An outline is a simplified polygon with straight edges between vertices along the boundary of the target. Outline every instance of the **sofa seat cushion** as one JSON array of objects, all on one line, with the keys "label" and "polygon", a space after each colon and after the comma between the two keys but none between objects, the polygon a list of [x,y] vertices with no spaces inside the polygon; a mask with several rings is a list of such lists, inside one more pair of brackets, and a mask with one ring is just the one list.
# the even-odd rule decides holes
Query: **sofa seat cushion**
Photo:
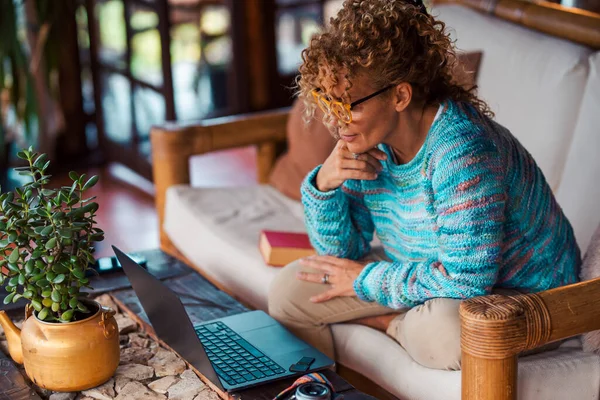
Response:
[{"label": "sofa seat cushion", "polygon": [[[428,369],[415,362],[393,339],[382,333],[367,327],[353,324],[335,324],[333,328],[336,352],[339,356],[338,362],[345,366],[361,373],[401,399],[428,400],[461,400],[461,371],[445,371]],[[600,357],[582,351],[579,339],[573,339],[564,343],[556,350],[521,358],[519,362],[517,399],[530,400],[598,399],[600,387]]]},{"label": "sofa seat cushion", "polygon": [[286,197],[272,187],[267,185],[232,188],[224,188],[198,189],[183,185],[168,188],[166,202],[164,228],[173,244],[191,261],[208,275],[225,286],[237,297],[256,308],[266,310],[268,286],[280,268],[266,266],[258,249],[259,232],[264,229],[298,232],[305,232],[302,207],[300,203]]},{"label": "sofa seat cushion", "polygon": [[[286,230],[300,232],[305,231],[301,204],[287,198],[270,186],[261,185],[241,188],[192,188],[188,186],[177,186],[170,188],[167,194],[165,229],[171,240],[186,257],[238,297],[258,308],[266,310],[268,287],[279,269],[265,265],[257,248],[259,233],[262,229]],[[367,327],[350,324],[338,324],[333,327],[334,340],[340,363],[364,375],[401,399],[460,399],[461,373],[427,369],[414,362],[397,343],[385,335]],[[582,352],[579,339],[563,345],[555,351],[523,358],[519,366],[519,399],[597,399],[600,392],[600,356]]]}]

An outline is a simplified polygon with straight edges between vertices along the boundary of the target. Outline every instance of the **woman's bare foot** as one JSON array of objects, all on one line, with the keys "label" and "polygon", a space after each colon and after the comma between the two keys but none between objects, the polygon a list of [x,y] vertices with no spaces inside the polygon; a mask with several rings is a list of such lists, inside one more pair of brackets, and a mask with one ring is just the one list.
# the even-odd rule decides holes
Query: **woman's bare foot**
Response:
[{"label": "woman's bare foot", "polygon": [[389,314],[378,316],[361,318],[354,320],[348,322],[353,323],[364,325],[385,332],[393,319],[400,315],[399,313],[394,313],[393,314]]}]

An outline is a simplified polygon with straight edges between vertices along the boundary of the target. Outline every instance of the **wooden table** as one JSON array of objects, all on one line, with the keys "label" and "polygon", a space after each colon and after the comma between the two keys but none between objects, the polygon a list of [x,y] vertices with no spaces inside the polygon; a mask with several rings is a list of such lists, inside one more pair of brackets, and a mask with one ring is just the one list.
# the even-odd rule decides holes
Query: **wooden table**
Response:
[{"label": "wooden table", "polygon": [[[192,269],[180,261],[158,250],[140,252],[148,259],[147,269],[152,273],[163,277],[163,282],[175,292],[180,297],[193,324],[244,312],[249,310],[230,296],[217,288]],[[129,288],[114,290],[104,282],[104,286],[119,306],[140,324],[146,332],[167,347],[168,345],[157,338],[133,290]],[[224,399],[249,400],[258,399],[271,400],[284,389],[291,385],[296,378],[291,378],[262,385],[231,394],[219,391],[213,384],[196,371],[204,381],[214,389]],[[375,398],[360,392],[330,369],[323,372],[333,385],[336,393],[343,394],[344,399],[353,400],[371,400]],[[105,280],[113,279],[122,286],[122,279],[116,277],[99,277]]]}]

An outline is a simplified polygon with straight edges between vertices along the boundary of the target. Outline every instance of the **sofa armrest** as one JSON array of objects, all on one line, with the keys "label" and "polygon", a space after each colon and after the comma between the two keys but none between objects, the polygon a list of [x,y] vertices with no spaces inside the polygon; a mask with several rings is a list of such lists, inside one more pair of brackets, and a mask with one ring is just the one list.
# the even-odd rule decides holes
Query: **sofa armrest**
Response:
[{"label": "sofa armrest", "polygon": [[464,301],[460,308],[461,323],[462,371],[462,400],[500,400],[517,399],[517,354],[553,342],[587,332],[600,329],[600,309],[597,305],[600,301],[600,278],[538,293],[511,296],[493,295],[475,298]]},{"label": "sofa armrest", "polygon": [[270,171],[275,161],[277,142],[284,142],[286,138],[286,127],[289,111],[289,107],[272,111],[211,119],[193,124],[169,123],[151,128],[151,135],[153,179],[155,186],[155,203],[159,219],[160,243],[162,249],[172,254],[177,252],[162,229],[164,218],[164,212],[166,192],[170,186],[190,183],[189,160],[192,156],[225,149],[254,145],[258,146],[258,176],[261,183],[267,182]]}]

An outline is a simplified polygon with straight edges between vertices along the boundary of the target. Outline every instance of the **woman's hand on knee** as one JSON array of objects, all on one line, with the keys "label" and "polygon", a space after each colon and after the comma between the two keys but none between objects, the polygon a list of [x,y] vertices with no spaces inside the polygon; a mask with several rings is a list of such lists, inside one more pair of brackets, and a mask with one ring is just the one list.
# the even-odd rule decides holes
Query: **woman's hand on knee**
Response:
[{"label": "woman's hand on knee", "polygon": [[300,260],[301,265],[310,268],[322,271],[317,273],[307,272],[298,272],[297,279],[315,283],[321,283],[325,285],[329,285],[330,289],[319,295],[311,297],[310,300],[317,303],[326,301],[338,297],[351,297],[356,296],[353,286],[356,279],[364,268],[367,262],[361,262],[329,256],[311,256]]}]

